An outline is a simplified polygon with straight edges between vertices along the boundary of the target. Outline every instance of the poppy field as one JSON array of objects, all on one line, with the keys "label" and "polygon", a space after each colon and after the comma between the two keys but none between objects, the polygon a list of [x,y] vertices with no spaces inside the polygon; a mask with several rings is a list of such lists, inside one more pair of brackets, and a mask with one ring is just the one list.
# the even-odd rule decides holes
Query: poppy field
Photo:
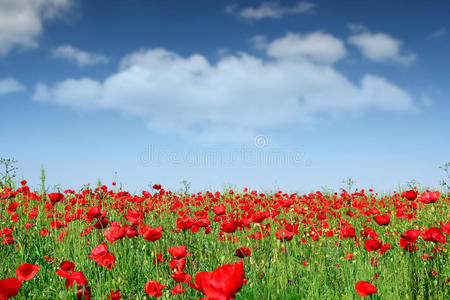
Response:
[{"label": "poppy field", "polygon": [[19,188],[0,188],[0,299],[152,299],[156,297],[163,299],[357,299],[364,296],[370,299],[450,299],[450,283],[449,237],[450,231],[450,198],[448,193],[415,189],[380,195],[371,190],[354,192],[290,194],[280,191],[269,194],[251,190],[197,193],[193,194],[175,193],[156,185],[150,190],[134,195],[120,189],[115,185],[47,193],[30,190],[25,180]]}]

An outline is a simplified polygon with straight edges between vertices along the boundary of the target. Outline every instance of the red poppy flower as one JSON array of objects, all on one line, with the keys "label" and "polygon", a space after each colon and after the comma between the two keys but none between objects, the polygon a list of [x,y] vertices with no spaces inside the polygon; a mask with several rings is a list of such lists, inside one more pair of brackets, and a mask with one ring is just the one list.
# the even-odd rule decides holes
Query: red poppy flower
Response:
[{"label": "red poppy flower", "polygon": [[86,213],[85,220],[88,224],[89,223],[95,218],[101,217],[101,212],[99,208],[100,207],[95,206],[93,207],[91,207]]},{"label": "red poppy flower", "polygon": [[109,270],[110,269],[115,265],[115,259],[114,255],[108,252],[107,244],[106,243],[102,243],[97,246],[93,248],[89,257],[102,266]]},{"label": "red poppy flower", "polygon": [[443,224],[442,220],[440,223],[442,229],[445,234],[450,235],[450,221],[446,222],[446,224]]},{"label": "red poppy flower", "polygon": [[195,226],[200,227],[206,227],[210,226],[211,223],[209,219],[205,218],[201,218],[199,219],[195,222]]},{"label": "red poppy flower", "polygon": [[170,275],[176,282],[185,282],[187,283],[191,281],[191,277],[190,275],[183,272],[175,272],[174,274]]},{"label": "red poppy flower", "polygon": [[48,196],[51,202],[54,204],[58,202],[59,202],[64,199],[64,194],[60,193],[50,193],[52,194],[48,194]]},{"label": "red poppy flower", "polygon": [[378,225],[388,225],[390,222],[390,215],[386,214],[384,215],[378,215],[374,217],[373,218]]},{"label": "red poppy flower", "polygon": [[410,242],[415,243],[417,239],[420,234],[421,231],[417,229],[411,229],[409,230],[408,230],[403,234],[400,236],[404,239]]},{"label": "red poppy flower", "polygon": [[7,214],[10,214],[11,215],[15,213],[17,209],[17,208],[19,205],[19,203],[15,201],[13,201],[8,205],[7,210]]},{"label": "red poppy flower", "polygon": [[422,238],[426,241],[430,241],[436,243],[440,243],[444,244],[446,243],[446,239],[444,235],[442,233],[442,229],[438,227],[432,227],[430,228],[425,230],[421,232],[421,234]]},{"label": "red poppy flower", "polygon": [[382,245],[379,241],[370,239],[369,239],[364,242],[365,249],[369,252],[371,252],[379,249]]},{"label": "red poppy flower", "polygon": [[154,297],[158,297],[162,296],[162,291],[160,291],[166,287],[166,286],[156,281],[149,281],[145,284],[144,288],[146,293]]},{"label": "red poppy flower", "polygon": [[293,233],[291,231],[284,229],[280,229],[282,230],[278,230],[275,235],[276,238],[282,240],[289,241],[293,239]]},{"label": "red poppy flower", "polygon": [[152,242],[156,241],[160,239],[162,235],[162,230],[164,229],[160,226],[156,227],[158,228],[152,228],[150,227],[144,234],[144,239],[145,239]]},{"label": "red poppy flower", "polygon": [[16,278],[8,278],[0,280],[0,299],[9,299],[15,297],[18,293],[21,286],[22,282]]},{"label": "red poppy flower", "polygon": [[122,227],[110,227],[106,229],[103,234],[104,234],[105,238],[111,243],[113,243],[117,240],[122,239],[125,235],[125,229]]},{"label": "red poppy flower", "polygon": [[157,253],[156,257],[153,258],[153,263],[156,264],[156,262],[162,262],[162,263],[166,261],[167,260],[162,257],[162,253],[160,252],[161,253]]},{"label": "red poppy flower", "polygon": [[251,221],[255,223],[260,223],[264,221],[267,217],[267,214],[265,212],[257,211],[251,217]]},{"label": "red poppy flower", "polygon": [[30,263],[22,263],[16,270],[16,275],[18,280],[22,281],[26,281],[31,279],[38,273],[39,269],[39,265],[34,265]]},{"label": "red poppy flower", "polygon": [[168,248],[168,251],[173,258],[178,259],[183,258],[186,256],[191,255],[190,253],[186,252],[186,246],[175,246],[177,247],[172,247]]},{"label": "red poppy flower", "polygon": [[355,238],[356,240],[356,233],[354,228],[352,227],[346,227],[341,229],[340,236],[342,238]]},{"label": "red poppy flower", "polygon": [[110,300],[120,300],[122,298],[121,291],[120,289],[116,290],[115,292],[111,290],[110,293],[110,294],[107,299]]},{"label": "red poppy flower", "polygon": [[220,299],[229,300],[234,299],[235,295],[242,287],[244,280],[244,269],[242,260],[232,264],[227,264],[219,267],[211,272],[201,272],[196,275],[195,284],[190,284],[190,286],[204,294],[209,299]]},{"label": "red poppy flower", "polygon": [[413,190],[408,190],[410,191],[405,191],[402,193],[402,197],[403,197],[411,201],[415,200],[416,199],[418,194],[417,191]]},{"label": "red poppy flower", "polygon": [[219,229],[227,233],[231,233],[235,232],[238,226],[238,223],[233,220],[225,220],[227,221],[223,221],[220,226]]},{"label": "red poppy flower", "polygon": [[176,220],[177,226],[180,229],[184,230],[189,229],[195,224],[196,220],[192,217],[189,217],[185,218],[179,218]]},{"label": "red poppy flower", "polygon": [[220,215],[225,214],[225,207],[224,205],[220,205],[218,206],[213,208],[212,210],[216,215]]},{"label": "red poppy flower", "polygon": [[170,269],[173,270],[176,268],[178,272],[180,272],[184,269],[186,262],[187,261],[183,258],[179,259],[172,259],[169,264]]},{"label": "red poppy flower", "polygon": [[78,286],[86,286],[88,283],[84,274],[82,271],[78,271],[73,273],[66,279],[65,284],[66,289],[69,290],[69,288],[73,287],[73,283],[76,282]]},{"label": "red poppy flower", "polygon": [[419,198],[418,201],[428,204],[429,203],[433,203],[437,201],[440,197],[440,192],[438,191],[430,191],[426,190]]},{"label": "red poppy flower", "polygon": [[355,284],[355,288],[359,296],[364,297],[368,296],[377,292],[377,288],[372,283],[365,281],[360,281]]},{"label": "red poppy flower", "polygon": [[67,278],[71,276],[69,275],[72,274],[74,270],[75,266],[76,265],[72,262],[68,261],[62,261],[60,265],[60,269],[57,269],[56,271],[57,275],[63,278]]},{"label": "red poppy flower", "polygon": [[172,295],[181,294],[185,292],[186,290],[181,287],[183,286],[179,285],[177,285],[173,287],[170,291],[170,292]]},{"label": "red poppy flower", "polygon": [[242,258],[247,257],[251,255],[251,250],[248,248],[243,246],[236,249],[235,256]]}]

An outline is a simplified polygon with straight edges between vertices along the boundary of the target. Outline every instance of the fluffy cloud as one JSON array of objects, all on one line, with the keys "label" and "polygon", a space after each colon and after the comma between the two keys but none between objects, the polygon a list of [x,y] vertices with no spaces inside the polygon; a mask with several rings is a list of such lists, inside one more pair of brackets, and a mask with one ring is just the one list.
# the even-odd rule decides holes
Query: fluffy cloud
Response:
[{"label": "fluffy cloud", "polygon": [[[260,6],[255,8],[253,7],[244,8],[238,12],[238,15],[246,19],[255,20],[259,20],[265,18],[279,19],[285,15],[294,15],[307,13],[311,11],[315,6],[312,2],[302,1],[291,7],[284,7],[280,6],[277,2],[263,2]],[[235,13],[237,6],[235,5],[228,5],[225,10],[229,13]]]},{"label": "fluffy cloud", "polygon": [[447,35],[448,31],[446,26],[439,28],[439,29],[432,33],[430,37],[435,38],[439,38]]},{"label": "fluffy cloud", "polygon": [[20,83],[16,80],[12,78],[0,78],[0,95],[3,94],[7,94],[16,92],[20,92],[25,90],[25,87]]},{"label": "fluffy cloud", "polygon": [[73,47],[70,45],[62,45],[53,50],[53,55],[54,57],[66,59],[70,61],[74,62],[80,66],[80,67],[89,66],[95,65],[101,63],[108,63],[109,59],[106,56],[94,53],[87,52]]},{"label": "fluffy cloud", "polygon": [[392,61],[407,64],[412,63],[415,59],[415,55],[411,53],[405,54],[401,53],[402,42],[385,33],[372,33],[364,26],[356,24],[349,24],[349,28],[353,33],[348,40],[349,43],[357,47],[366,58],[378,62]]},{"label": "fluffy cloud", "polygon": [[[54,103],[75,108],[90,109],[111,109],[140,117],[148,121],[149,126],[154,132],[173,133],[201,140],[224,139],[234,139],[252,135],[255,131],[329,119],[341,115],[359,113],[370,110],[400,111],[414,109],[414,104],[409,94],[383,78],[367,74],[354,84],[330,65],[346,53],[338,50],[332,59],[327,60],[324,53],[313,54],[312,49],[322,49],[324,40],[341,45],[342,41],[324,33],[313,33],[305,36],[291,34],[268,43],[266,50],[271,59],[266,60],[241,52],[237,54],[227,54],[214,64],[202,55],[196,54],[186,57],[162,48],[140,50],[122,58],[118,71],[101,81],[90,78],[69,79],[50,86],[41,83],[36,86],[34,97],[37,101]],[[297,46],[293,52],[283,52],[280,45],[283,40],[290,41]],[[302,40],[309,47],[301,46]]]},{"label": "fluffy cloud", "polygon": [[315,32],[303,36],[298,34],[292,33],[287,34],[285,37],[277,39],[267,46],[267,54],[272,57],[279,59],[294,59],[309,60],[321,63],[332,63],[344,57],[346,52],[343,42],[339,39],[330,34],[319,32]]},{"label": "fluffy cloud", "polygon": [[38,45],[37,39],[43,30],[43,23],[48,20],[54,19],[60,17],[71,8],[73,4],[73,0],[0,0],[0,56],[5,55],[14,47],[17,46],[30,48]]}]

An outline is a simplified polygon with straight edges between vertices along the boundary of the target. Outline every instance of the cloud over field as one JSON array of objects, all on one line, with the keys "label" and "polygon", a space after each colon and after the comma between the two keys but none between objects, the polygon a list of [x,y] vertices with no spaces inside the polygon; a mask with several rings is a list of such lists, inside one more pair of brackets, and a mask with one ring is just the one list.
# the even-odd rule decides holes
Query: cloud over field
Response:
[{"label": "cloud over field", "polygon": [[356,82],[352,82],[335,68],[334,64],[345,57],[346,52],[344,43],[333,35],[321,32],[314,32],[306,35],[291,33],[281,38],[259,44],[268,59],[262,58],[243,52],[223,55],[217,63],[212,63],[203,55],[195,54],[185,57],[163,48],[143,49],[128,55],[121,60],[118,70],[103,80],[88,78],[68,79],[52,85],[40,84],[36,86],[33,98],[38,101],[58,104],[79,109],[111,109],[138,116],[148,121],[150,129],[157,132],[178,134],[201,140],[232,139],[253,134],[259,130],[335,118],[347,113],[361,113],[369,110],[402,111],[413,109],[414,104],[408,93],[382,77],[366,74]]},{"label": "cloud over field", "polygon": [[12,48],[16,47],[33,48],[38,46],[38,38],[43,31],[43,23],[47,21],[62,17],[68,11],[72,8],[74,1],[70,0],[0,0],[0,56],[8,54]]}]

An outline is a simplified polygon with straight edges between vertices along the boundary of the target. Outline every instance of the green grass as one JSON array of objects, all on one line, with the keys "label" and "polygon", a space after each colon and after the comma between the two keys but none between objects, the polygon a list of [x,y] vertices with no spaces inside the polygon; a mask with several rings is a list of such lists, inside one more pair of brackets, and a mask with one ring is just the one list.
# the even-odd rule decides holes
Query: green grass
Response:
[{"label": "green grass", "polygon": [[[400,234],[411,228],[428,228],[448,221],[450,212],[449,196],[445,195],[435,203],[421,206],[415,211],[417,219],[395,218],[396,207],[402,200],[396,195],[375,198],[353,195],[353,200],[363,199],[377,208],[383,213],[391,211],[391,223],[387,226],[379,226],[373,220],[366,222],[367,216],[349,218],[344,212],[348,210],[359,212],[356,208],[342,207],[335,209],[331,205],[336,202],[332,195],[312,196],[310,200],[296,198],[294,207],[315,210],[325,209],[330,229],[320,228],[314,212],[311,219],[290,209],[271,207],[277,203],[273,195],[262,197],[239,195],[242,202],[233,199],[237,195],[223,194],[219,197],[211,197],[205,193],[200,196],[168,195],[156,196],[140,201],[118,199],[112,192],[100,201],[89,195],[65,211],[66,203],[60,202],[55,205],[55,216],[47,219],[45,207],[46,196],[42,196],[42,201],[20,194],[13,198],[2,199],[0,229],[15,227],[12,235],[16,242],[10,245],[0,245],[0,279],[14,277],[17,266],[26,262],[39,265],[40,269],[36,277],[23,283],[16,299],[75,299],[75,291],[66,291],[63,280],[56,273],[59,263],[45,261],[44,255],[75,262],[75,271],[83,271],[92,290],[92,299],[106,299],[110,291],[120,289],[124,299],[152,299],[144,290],[145,282],[155,280],[167,286],[161,298],[196,299],[204,295],[182,283],[187,292],[173,296],[168,291],[177,284],[169,275],[173,273],[168,264],[170,257],[167,248],[184,244],[192,255],[186,257],[187,262],[184,272],[190,274],[194,280],[197,273],[203,271],[211,271],[224,264],[230,264],[242,259],[233,256],[237,247],[246,246],[252,250],[251,256],[244,258],[245,277],[248,281],[236,295],[236,299],[359,299],[354,286],[360,280],[371,281],[379,290],[368,299],[450,299],[450,284],[445,284],[450,272],[448,235],[440,254],[432,252],[436,245],[419,237],[417,242],[418,252],[410,253],[399,247]],[[201,227],[197,234],[188,230],[178,233],[170,231],[177,226],[178,211],[189,208],[191,215],[207,206],[211,208],[224,203],[228,212],[241,213],[243,205],[250,205],[255,210],[280,210],[275,219],[298,224],[300,233],[290,241],[283,242],[275,238],[279,223],[272,218],[266,219],[263,224],[272,224],[268,237],[258,240],[246,237],[261,231],[260,225],[252,223],[250,229],[238,230],[233,234],[224,233],[225,237],[235,236],[239,242],[218,241],[220,223],[212,222],[213,211],[208,212],[213,230],[207,236]],[[128,208],[146,210],[143,222],[154,227],[161,225],[164,229],[160,240],[153,242],[146,241],[141,235],[131,239],[125,238],[110,244],[96,228],[87,236],[78,235],[89,225],[82,219],[69,222],[67,228],[55,229],[48,225],[54,218],[61,219],[65,213],[72,214],[78,209],[83,209],[102,204],[109,220],[130,224],[123,216]],[[391,243],[393,248],[382,255],[364,250],[364,238],[360,236],[361,224],[372,227],[384,244]],[[88,257],[93,247],[105,241],[110,251],[116,258],[116,265],[108,271]],[[351,239],[341,239],[338,232],[340,221],[331,214],[337,212],[356,229],[359,246]],[[329,238],[325,234],[313,242],[307,233],[312,225],[324,231],[335,230],[335,234]],[[12,222],[5,209],[13,200],[21,203],[17,210],[19,223]],[[28,220],[28,209],[38,205],[38,217],[33,220]],[[153,259],[159,251],[168,260],[164,263],[153,264]],[[177,201],[182,201],[183,207],[172,212],[168,209]],[[420,258],[423,253],[434,254],[434,258],[425,261]],[[43,237],[39,233],[42,228],[50,229],[51,234]],[[61,231],[67,231],[63,242],[57,240]],[[370,258],[377,258],[378,266],[370,266]],[[353,253],[353,261],[345,260],[346,253]],[[28,221],[34,225],[27,231],[24,226]],[[373,279],[376,272],[379,279]],[[304,237],[307,243],[301,242]]]}]

